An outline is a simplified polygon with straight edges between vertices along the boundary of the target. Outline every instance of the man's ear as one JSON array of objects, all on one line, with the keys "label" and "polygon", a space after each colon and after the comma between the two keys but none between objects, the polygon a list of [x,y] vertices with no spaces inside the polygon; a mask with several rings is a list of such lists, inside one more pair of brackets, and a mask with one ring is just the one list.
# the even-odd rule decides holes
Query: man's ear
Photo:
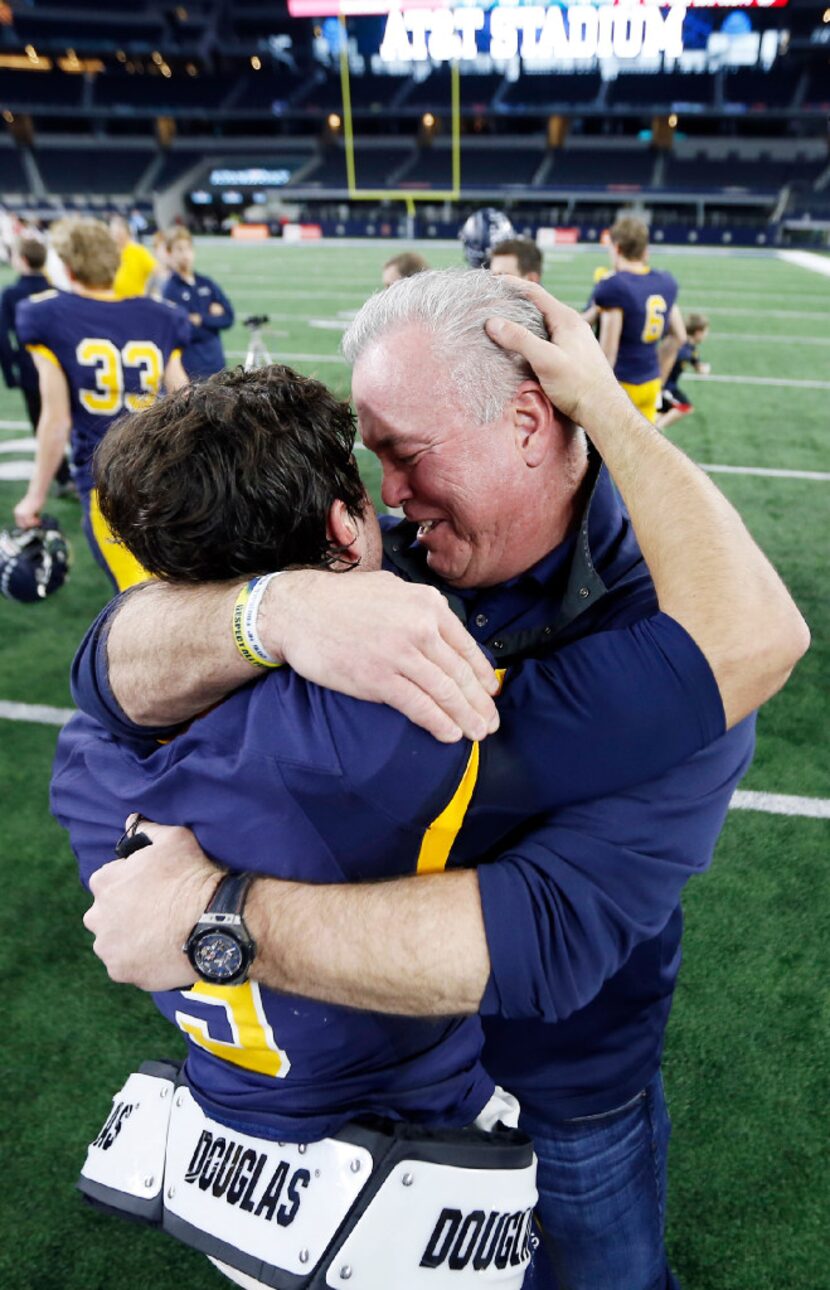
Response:
[{"label": "man's ear", "polygon": [[558,425],[557,415],[550,401],[536,381],[528,380],[521,384],[513,400],[514,425],[517,445],[528,467],[534,468],[542,464],[551,448],[554,433]]},{"label": "man's ear", "polygon": [[355,547],[358,535],[358,524],[341,499],[335,499],[332,503],[328,514],[326,530],[328,540],[335,545],[343,550],[339,558],[346,562],[355,562],[361,558]]}]

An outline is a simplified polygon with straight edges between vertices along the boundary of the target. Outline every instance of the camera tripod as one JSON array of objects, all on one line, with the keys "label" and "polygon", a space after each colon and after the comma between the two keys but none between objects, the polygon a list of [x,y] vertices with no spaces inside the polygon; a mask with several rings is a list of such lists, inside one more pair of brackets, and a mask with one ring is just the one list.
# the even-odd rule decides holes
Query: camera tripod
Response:
[{"label": "camera tripod", "polygon": [[263,338],[262,329],[271,321],[267,315],[253,315],[243,319],[243,325],[249,329],[249,340],[247,352],[244,361],[244,370],[246,371],[258,369],[269,365],[273,362],[272,358]]}]

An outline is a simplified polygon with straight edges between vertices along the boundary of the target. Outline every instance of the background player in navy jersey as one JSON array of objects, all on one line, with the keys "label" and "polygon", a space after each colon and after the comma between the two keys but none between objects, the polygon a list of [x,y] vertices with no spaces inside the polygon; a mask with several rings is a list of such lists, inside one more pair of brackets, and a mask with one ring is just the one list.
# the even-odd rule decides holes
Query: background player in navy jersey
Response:
[{"label": "background player in navy jersey", "polygon": [[705,376],[711,370],[709,364],[701,359],[698,348],[707,338],[709,327],[709,320],[703,314],[693,313],[688,316],[685,321],[687,340],[681,347],[662,391],[660,414],[656,423],[659,429],[664,430],[694,410],[693,402],[680,387],[679,383],[686,368],[691,367],[698,375]]},{"label": "background player in navy jersey", "polygon": [[510,238],[497,244],[490,255],[489,266],[490,272],[497,276],[507,274],[519,277],[532,282],[541,283],[543,268],[543,255],[535,241],[529,238]]},{"label": "background player in navy jersey", "polygon": [[614,272],[595,285],[592,299],[600,312],[600,344],[619,381],[637,408],[652,423],[656,421],[662,385],[686,336],[683,320],[676,302],[678,287],[672,274],[651,268],[648,263],[648,227],[643,221],[632,216],[624,216],[616,221],[610,231]]},{"label": "background player in navy jersey", "polygon": [[83,505],[85,534],[95,557],[118,590],[142,580],[147,576],[130,554],[113,540],[99,509],[92,478],[92,454],[118,415],[141,408],[163,387],[174,391],[188,381],[179,357],[190,336],[190,325],[183,311],[146,298],[115,299],[113,282],[119,262],[119,251],[107,227],[97,220],[64,221],[58,247],[72,284],[72,293],[50,290],[21,302],[16,314],[19,339],[33,357],[38,374],[42,405],[34,472],[26,494],[14,509],[15,521],[23,529],[37,524],[51,484],[64,458],[68,439],[71,443],[74,479]]},{"label": "background player in navy jersey", "polygon": [[[0,362],[6,386],[21,389],[33,430],[37,430],[40,419],[41,405],[38,376],[33,360],[17,337],[15,314],[20,301],[49,289],[50,283],[44,272],[48,250],[44,241],[31,235],[20,235],[12,250],[12,265],[20,275],[17,281],[5,289],[0,297]],[[59,487],[64,488],[70,481],[69,466],[65,456],[59,466],[55,477]]]},{"label": "background player in navy jersey", "polygon": [[[740,717],[781,684],[808,641],[801,618],[725,498],[632,408],[582,321],[535,285],[522,288],[544,313],[553,344],[507,322],[494,332],[512,352],[503,356],[485,338],[485,321],[511,311],[519,287],[489,274],[420,274],[367,303],[346,338],[361,432],[382,461],[386,504],[402,502],[412,523],[389,534],[388,566],[432,587],[408,587],[384,574],[338,577],[315,571],[287,572],[268,585],[258,620],[269,650],[317,678],[403,708],[451,741],[463,727],[478,738],[493,727],[476,653],[434,591],[439,586],[496,658],[593,639],[655,611],[624,510],[567,417],[580,421],[604,454],[629,504],[665,610],[696,634],[717,630],[703,649],[722,685],[731,732],[697,756],[629,792],[591,797],[606,758],[601,737],[576,800],[517,832],[507,850],[493,857],[485,834],[459,834],[456,857],[480,867],[412,880],[330,887],[257,880],[248,905],[258,933],[257,979],[292,992],[395,1013],[433,1016],[483,1011],[487,1035],[486,1064],[509,1086],[521,1087],[526,1122],[539,1143],[541,1207],[562,1286],[646,1287],[669,1281],[662,1235],[668,1126],[659,1075],[661,1048],[679,961],[681,913],[665,883],[677,865],[707,865],[752,733]],[[148,586],[123,603],[98,651],[93,633],[82,699],[134,738],[138,729],[113,708],[109,687],[144,724],[185,718],[251,675],[232,643],[228,620],[239,586],[188,593]],[[150,831],[159,846],[99,871],[89,924],[113,976],[156,988],[180,984],[182,938],[199,915],[197,887],[211,871],[187,834]],[[663,708],[655,691],[612,665],[601,675],[607,700]],[[523,735],[546,766],[552,749],[535,742],[536,710],[529,709]],[[631,923],[621,910],[636,889],[652,911]],[[561,697],[577,715],[582,711],[580,686]],[[631,751],[630,769],[636,776],[642,749]],[[687,536],[709,532],[706,549]],[[533,363],[544,389],[516,353]]]},{"label": "background player in navy jersey", "polygon": [[208,277],[194,272],[195,255],[192,237],[186,228],[176,228],[167,235],[167,253],[170,275],[163,288],[163,299],[182,307],[187,312],[192,328],[191,338],[182,354],[182,363],[189,378],[194,379],[210,375],[226,367],[220,332],[232,326],[235,317],[232,305],[217,283]]}]

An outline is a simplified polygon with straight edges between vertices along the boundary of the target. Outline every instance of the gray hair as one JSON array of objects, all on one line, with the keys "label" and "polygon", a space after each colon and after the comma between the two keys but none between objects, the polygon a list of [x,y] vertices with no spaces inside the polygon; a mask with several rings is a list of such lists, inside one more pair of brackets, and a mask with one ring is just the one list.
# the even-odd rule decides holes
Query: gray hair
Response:
[{"label": "gray hair", "polygon": [[484,270],[456,269],[426,271],[399,281],[368,299],[344,334],[342,351],[350,365],[370,346],[391,331],[414,324],[423,326],[434,338],[436,351],[448,364],[450,379],[466,410],[480,425],[495,421],[523,381],[534,374],[521,356],[503,350],[487,337],[483,326],[489,317],[498,316],[518,323],[545,340],[547,333],[541,313],[523,294],[519,286]]}]

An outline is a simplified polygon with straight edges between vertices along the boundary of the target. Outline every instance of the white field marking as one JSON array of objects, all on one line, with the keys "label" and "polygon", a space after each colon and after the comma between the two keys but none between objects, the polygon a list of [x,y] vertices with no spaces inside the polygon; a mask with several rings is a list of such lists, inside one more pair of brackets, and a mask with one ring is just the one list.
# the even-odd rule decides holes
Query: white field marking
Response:
[{"label": "white field marking", "polygon": [[341,331],[345,331],[349,324],[346,320],[330,319],[313,318],[308,321],[311,328],[326,330]]},{"label": "white field marking", "polygon": [[756,376],[728,375],[711,375],[705,376],[694,373],[684,375],[684,380],[698,381],[702,383],[716,383],[737,384],[825,390],[830,390],[830,381],[803,379]]},{"label": "white field marking", "polygon": [[797,251],[778,251],[778,258],[790,263],[819,274],[830,276],[830,257],[819,255],[811,252]]},{"label": "white field marking", "polygon": [[709,473],[735,474],[765,477],[799,479],[817,481],[830,481],[830,472],[816,472],[800,470],[780,469],[699,463],[701,469]]},{"label": "white field marking", "polygon": [[34,471],[34,460],[30,461],[17,461],[5,463],[0,463],[0,481],[28,481],[33,477]]},{"label": "white field marking", "polygon": [[[295,353],[285,353],[280,351],[273,360],[288,364],[293,362],[314,363],[332,363],[346,366],[346,360],[337,354]],[[230,357],[245,357],[248,351],[226,351]]]},{"label": "white field marking", "polygon": [[34,453],[36,446],[36,439],[32,436],[25,439],[7,440],[9,441],[0,440],[0,453],[7,454],[19,452],[27,452]]},{"label": "white field marking", "polygon": [[31,430],[30,422],[10,420],[0,420],[0,430]]},{"label": "white field marking", "polygon": [[16,721],[58,726],[63,726],[74,714],[75,710],[70,708],[61,708],[44,705],[36,705],[4,701],[0,700],[0,718]]},{"label": "white field marking", "polygon": [[817,798],[769,793],[757,791],[737,790],[730,801],[730,809],[756,811],[781,815],[826,819],[830,819],[830,799]]},{"label": "white field marking", "polygon": [[[685,308],[717,315],[758,317],[759,308],[731,308],[723,306],[707,306],[705,300],[695,304],[684,304]],[[765,310],[763,312],[765,318],[792,319],[804,319],[814,321],[828,321],[828,311]]]},{"label": "white field marking", "polygon": [[756,334],[749,334],[717,332],[714,337],[710,337],[706,343],[735,342],[771,343],[775,345],[788,344],[797,344],[801,346],[830,346],[830,337],[801,336],[783,335],[778,333]]}]

